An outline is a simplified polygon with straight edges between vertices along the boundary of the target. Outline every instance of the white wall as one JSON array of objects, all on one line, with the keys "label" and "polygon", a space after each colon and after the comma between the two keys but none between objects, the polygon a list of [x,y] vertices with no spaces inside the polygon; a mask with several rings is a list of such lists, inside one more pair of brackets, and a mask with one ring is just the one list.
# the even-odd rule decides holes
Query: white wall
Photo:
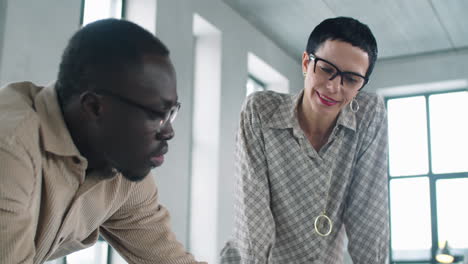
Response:
[{"label": "white wall", "polygon": [[79,25],[81,8],[80,1],[42,0],[44,1],[20,0],[1,0],[0,8],[6,5],[4,20],[4,32],[0,39],[2,43],[0,47],[2,46],[0,66],[0,85],[2,86],[7,82],[23,80],[31,80],[41,84],[46,84],[55,79],[58,69],[60,58],[67,41],[74,31],[78,29]]},{"label": "white wall", "polygon": [[[6,1],[2,0],[0,0],[0,63],[2,60],[3,45],[4,39],[4,33],[6,14],[7,5]],[[1,72],[1,62],[0,64],[0,74]],[[0,82],[1,80],[1,74],[0,76]],[[1,82],[0,84],[1,86]]]},{"label": "white wall", "polygon": [[376,67],[369,83],[369,90],[376,90],[382,88],[396,87],[400,86],[424,84],[444,82],[461,81],[468,79],[468,49],[461,49],[457,51],[444,52],[392,59],[381,60],[377,62]]}]

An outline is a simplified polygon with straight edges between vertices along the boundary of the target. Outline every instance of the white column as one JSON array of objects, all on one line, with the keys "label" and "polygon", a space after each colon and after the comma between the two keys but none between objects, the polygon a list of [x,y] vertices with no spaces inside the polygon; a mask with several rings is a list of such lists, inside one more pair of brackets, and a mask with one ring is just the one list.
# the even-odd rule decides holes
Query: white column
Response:
[{"label": "white column", "polygon": [[190,249],[197,259],[202,259],[211,263],[216,263],[217,253],[217,237],[218,187],[219,149],[220,105],[221,83],[221,34],[219,30],[198,15],[194,15],[195,59],[192,136],[192,157],[191,180]]}]

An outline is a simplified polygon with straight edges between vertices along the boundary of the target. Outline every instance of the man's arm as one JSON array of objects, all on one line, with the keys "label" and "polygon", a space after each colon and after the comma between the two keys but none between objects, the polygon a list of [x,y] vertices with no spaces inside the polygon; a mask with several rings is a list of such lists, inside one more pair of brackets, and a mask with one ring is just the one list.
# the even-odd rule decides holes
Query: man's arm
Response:
[{"label": "man's arm", "polygon": [[380,99],[377,105],[375,114],[366,132],[361,149],[359,151],[345,211],[344,218],[345,227],[349,238],[348,248],[354,263],[385,263],[388,254],[389,240],[388,205],[387,159],[387,122],[385,109]]},{"label": "man's arm", "polygon": [[12,146],[13,144],[0,143],[0,263],[10,264],[11,263],[33,263],[33,259],[35,255],[35,247],[34,240],[36,223],[34,223],[33,211],[35,208],[31,208],[32,196],[36,182],[32,163],[27,161],[28,154],[21,149],[19,144]]},{"label": "man's arm", "polygon": [[193,256],[186,252],[182,245],[177,241],[175,236],[170,227],[170,218],[168,210],[159,203],[157,189],[152,175],[148,175],[143,181],[136,184],[133,188],[129,197],[123,206],[101,226],[101,235],[130,263],[140,264],[149,263],[174,264],[188,264],[199,263],[194,260]]},{"label": "man's arm", "polygon": [[236,155],[237,177],[237,183],[235,207],[236,214],[235,219],[235,228],[233,240],[227,243],[221,254],[221,263],[252,264],[260,264],[267,263],[275,238],[275,225],[272,213],[270,209],[270,191],[267,170],[266,158],[264,151],[264,143],[260,127],[260,121],[251,96],[245,103],[241,114],[241,118],[239,130],[237,137]]}]

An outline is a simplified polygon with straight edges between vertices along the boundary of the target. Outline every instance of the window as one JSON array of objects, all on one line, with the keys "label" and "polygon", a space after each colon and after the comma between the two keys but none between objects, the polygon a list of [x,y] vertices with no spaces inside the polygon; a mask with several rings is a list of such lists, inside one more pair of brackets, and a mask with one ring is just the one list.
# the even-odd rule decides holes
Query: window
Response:
[{"label": "window", "polygon": [[468,212],[466,208],[468,202],[468,124],[467,120],[468,112],[468,91],[463,91],[424,94],[406,97],[387,97],[389,140],[389,190],[391,241],[391,250],[390,257],[391,263],[435,263],[435,254],[440,245],[448,241],[452,254],[468,258]]},{"label": "window", "polygon": [[119,19],[123,17],[123,10],[124,0],[82,0],[82,11],[81,24],[84,26],[90,23],[100,19],[111,18],[117,18]]},{"label": "window", "polygon": [[265,89],[265,84],[256,78],[251,75],[249,75],[247,80],[246,87],[246,94],[247,96],[251,94],[252,93],[259,91],[264,91]]},{"label": "window", "polygon": [[83,263],[94,264],[107,264],[108,254],[110,246],[104,240],[99,240],[96,244],[91,247],[78,251],[66,256],[66,264],[79,264]]},{"label": "window", "polygon": [[265,61],[251,52],[248,52],[247,57],[247,68],[248,76],[246,86],[246,94],[247,96],[252,93],[258,91],[262,91],[266,90],[273,91],[281,93],[289,93],[289,80],[285,77],[278,71],[270,65]]},{"label": "window", "polygon": [[77,251],[62,258],[51,261],[45,262],[48,264],[79,264],[83,263],[92,264],[109,264],[107,263],[116,264],[124,264],[126,263],[110,245],[100,237],[98,241],[92,246],[83,250]]}]

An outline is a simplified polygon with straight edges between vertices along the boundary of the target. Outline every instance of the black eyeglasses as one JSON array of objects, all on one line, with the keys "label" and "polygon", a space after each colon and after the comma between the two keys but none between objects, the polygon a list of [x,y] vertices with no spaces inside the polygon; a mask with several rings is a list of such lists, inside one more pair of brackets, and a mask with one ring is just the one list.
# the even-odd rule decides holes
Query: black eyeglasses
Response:
[{"label": "black eyeglasses", "polygon": [[138,108],[146,113],[152,121],[157,121],[158,128],[164,127],[168,122],[172,123],[175,119],[180,108],[181,104],[178,102],[169,110],[164,112],[156,111],[140,104],[130,99],[124,97],[112,92],[105,90],[94,90],[95,94],[110,96],[116,99],[133,107]]},{"label": "black eyeglasses", "polygon": [[[328,61],[318,57],[313,54],[309,54],[309,58],[314,61],[314,73],[320,76],[329,80],[332,80],[339,76],[341,77],[341,84],[347,89],[358,90],[364,87],[368,82],[368,78],[357,73],[353,72],[342,71],[336,66],[332,63]],[[318,66],[318,71],[315,70]]]}]

